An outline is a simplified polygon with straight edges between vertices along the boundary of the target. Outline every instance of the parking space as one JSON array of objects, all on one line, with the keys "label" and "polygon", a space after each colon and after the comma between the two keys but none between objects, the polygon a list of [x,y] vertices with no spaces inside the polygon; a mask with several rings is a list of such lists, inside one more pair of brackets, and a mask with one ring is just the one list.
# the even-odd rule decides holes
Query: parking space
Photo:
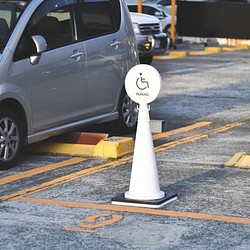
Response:
[{"label": "parking space", "polygon": [[[107,245],[112,248],[116,245],[125,248],[165,249],[166,246],[187,249],[198,241],[201,248],[216,249],[214,241],[219,241],[218,246],[233,249],[238,246],[242,249],[247,249],[249,228],[250,223],[248,197],[249,185],[248,181],[249,175],[249,170],[224,167],[223,162],[230,158],[227,152],[238,151],[239,146],[228,142],[246,135],[242,132],[250,128],[248,123],[231,124],[217,129],[212,129],[212,124],[199,124],[168,132],[168,139],[172,141],[156,147],[157,162],[161,187],[166,193],[178,192],[178,200],[171,203],[161,209],[157,209],[112,205],[110,198],[128,189],[131,167],[132,155],[113,161],[77,158],[75,157],[50,165],[2,178],[0,184],[4,188],[11,184],[14,190],[7,188],[1,196],[5,228],[2,233],[12,234],[7,229],[21,230],[24,226],[28,233],[20,248],[21,250],[30,240],[36,246],[42,242],[48,248],[51,241],[58,241],[57,245],[71,244],[75,247],[84,246],[92,247],[98,243],[100,249]],[[40,237],[34,241],[30,229],[36,234],[43,231]],[[48,228],[55,231],[57,236],[48,235]],[[15,223],[11,217],[16,209],[22,214],[15,214]],[[60,177],[56,172],[56,168],[63,170]],[[66,175],[66,168],[75,169]],[[76,171],[75,166],[81,166],[81,170]],[[50,178],[45,174],[50,170]],[[42,183],[38,184],[41,178],[43,174]],[[149,241],[145,241],[147,237],[151,237]],[[80,241],[74,237],[80,237]]]},{"label": "parking space", "polygon": [[249,51],[237,51],[199,57],[199,60],[192,57],[170,61],[156,60],[153,64],[160,72],[163,78],[163,87],[160,96],[151,106],[150,114],[153,119],[166,121],[164,132],[153,134],[160,188],[168,194],[177,193],[178,199],[159,209],[154,209],[116,205],[111,204],[111,198],[128,191],[129,186],[133,156],[130,152],[116,159],[101,157],[88,157],[65,154],[41,154],[26,150],[18,167],[2,172],[0,180],[0,205],[1,221],[0,242],[8,249],[60,249],[64,248],[79,249],[232,249],[249,249],[250,219],[249,193],[250,185],[249,180],[250,174],[247,165],[238,165],[225,166],[237,152],[244,152],[248,156],[250,139],[249,132],[250,127],[249,94]]}]

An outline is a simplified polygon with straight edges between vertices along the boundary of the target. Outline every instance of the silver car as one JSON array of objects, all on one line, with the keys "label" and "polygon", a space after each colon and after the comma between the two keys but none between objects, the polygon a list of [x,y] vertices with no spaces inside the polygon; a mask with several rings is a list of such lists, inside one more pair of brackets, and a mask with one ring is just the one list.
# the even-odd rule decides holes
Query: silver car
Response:
[{"label": "silver car", "polygon": [[117,125],[121,130],[130,131],[135,129],[137,118],[137,111],[136,106],[127,95],[124,88],[124,79],[129,69],[138,63],[138,55],[133,28],[128,10],[123,0],[51,0],[0,0],[0,171],[13,165],[23,145],[33,143],[87,125],[116,120]]}]

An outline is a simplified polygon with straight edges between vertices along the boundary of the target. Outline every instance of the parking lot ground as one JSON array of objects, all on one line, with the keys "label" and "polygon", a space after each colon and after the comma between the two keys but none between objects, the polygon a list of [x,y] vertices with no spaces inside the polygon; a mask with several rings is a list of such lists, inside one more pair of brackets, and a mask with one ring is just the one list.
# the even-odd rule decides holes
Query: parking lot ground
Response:
[{"label": "parking lot ground", "polygon": [[[216,127],[211,123],[204,122],[192,125],[168,132],[168,142],[155,147],[161,189],[167,193],[178,192],[177,200],[160,209],[153,209],[125,206],[111,205],[111,197],[128,190],[130,178],[132,155],[111,161],[103,160],[100,164],[99,160],[73,157],[51,165],[8,176],[0,179],[1,189],[1,205],[2,217],[0,237],[1,241],[5,238],[5,246],[19,246],[13,249],[24,249],[25,244],[32,242],[33,248],[43,245],[40,249],[60,249],[69,245],[75,249],[80,246],[89,249],[132,249],[248,249],[250,228],[249,184],[250,170],[228,167],[223,164],[232,157],[226,152],[237,152],[243,149],[240,140],[249,141],[250,137],[245,133],[250,127],[249,122],[234,123]],[[56,170],[80,164],[85,167],[81,170],[68,173],[56,178]],[[18,182],[29,182],[29,178],[44,174],[44,180],[39,184],[33,181],[31,186],[21,190]],[[10,190],[7,185],[17,183],[14,189]],[[40,235],[34,242],[33,235]],[[19,213],[12,213],[16,208]],[[51,242],[58,242],[52,247]],[[50,177],[45,175],[50,171]],[[21,234],[26,236],[21,240]],[[245,145],[246,152],[249,147]],[[8,239],[3,236],[8,234]]]},{"label": "parking lot ground", "polygon": [[160,189],[168,194],[177,193],[178,199],[159,209],[112,205],[110,199],[129,190],[133,154],[128,154],[117,159],[94,157],[89,158],[57,154],[43,154],[25,152],[17,167],[0,173],[0,245],[5,249],[25,250],[30,249],[151,249],[218,250],[248,250],[250,243],[250,174],[249,169],[233,164],[226,166],[228,162],[249,156],[250,132],[250,119],[249,51],[237,51],[198,57],[188,57],[165,63],[158,61],[153,62],[163,76],[163,87],[159,98],[150,106],[153,119],[166,120],[167,131],[153,135]]}]

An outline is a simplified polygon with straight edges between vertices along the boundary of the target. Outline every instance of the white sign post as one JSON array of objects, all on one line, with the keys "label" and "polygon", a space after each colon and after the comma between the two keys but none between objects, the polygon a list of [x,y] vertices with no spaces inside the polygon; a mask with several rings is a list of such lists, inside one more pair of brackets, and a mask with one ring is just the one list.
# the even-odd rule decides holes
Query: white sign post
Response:
[{"label": "white sign post", "polygon": [[167,196],[166,193],[160,190],[158,176],[157,168],[151,130],[150,131],[149,104],[156,99],[161,89],[162,81],[161,76],[155,68],[149,65],[142,64],[134,67],[127,74],[125,81],[125,86],[127,93],[132,100],[139,104],[139,112],[137,129],[136,133],[135,144],[132,167],[131,177],[129,191],[128,191],[121,195],[112,199],[112,204],[157,208],[161,207],[177,198],[177,194]]}]

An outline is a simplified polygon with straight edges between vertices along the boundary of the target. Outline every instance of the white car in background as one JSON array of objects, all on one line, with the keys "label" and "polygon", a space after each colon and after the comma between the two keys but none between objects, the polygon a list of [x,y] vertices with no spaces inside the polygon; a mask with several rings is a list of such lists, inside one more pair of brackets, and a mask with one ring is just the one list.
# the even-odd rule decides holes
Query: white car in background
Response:
[{"label": "white car in background", "polygon": [[[142,6],[142,13],[150,15],[155,17],[159,19],[161,23],[163,30],[163,32],[170,34],[171,20],[172,18],[169,10],[168,9],[161,5],[152,4],[148,3],[143,3]],[[126,2],[130,12],[137,12],[138,5],[137,2],[131,3]]]},{"label": "white car in background", "polygon": [[170,38],[168,34],[162,31],[162,27],[160,21],[156,18],[152,16],[140,13],[130,12],[131,17],[134,30],[136,37],[137,47],[139,54],[140,63],[151,64],[154,55],[164,54],[168,48],[170,44]]},{"label": "white car in background", "polygon": [[[144,3],[151,4],[160,5],[164,7],[164,8],[167,12],[167,13],[171,14],[171,7],[172,3],[170,2],[173,0],[145,0]],[[177,2],[179,0],[176,0],[176,4]],[[176,6],[177,8],[177,5]]]}]

